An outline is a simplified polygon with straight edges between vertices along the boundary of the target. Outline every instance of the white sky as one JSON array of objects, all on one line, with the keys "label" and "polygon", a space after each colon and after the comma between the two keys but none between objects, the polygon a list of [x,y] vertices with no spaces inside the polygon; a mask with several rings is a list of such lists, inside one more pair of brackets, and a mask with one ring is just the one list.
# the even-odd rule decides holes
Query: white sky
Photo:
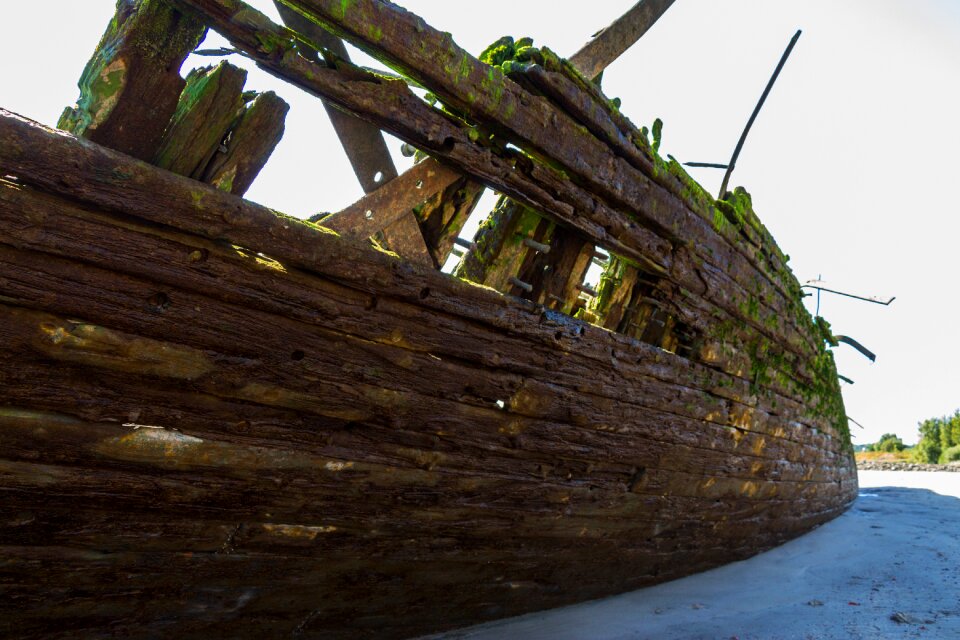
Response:
[{"label": "white sky", "polygon": [[[801,282],[821,275],[837,288],[867,295],[898,296],[890,308],[824,295],[820,311],[838,333],[853,336],[879,355],[874,365],[845,345],[835,350],[839,371],[857,383],[843,386],[847,412],[867,429],[852,428],[856,442],[871,442],[892,431],[913,443],[918,420],[951,412],[960,406],[960,345],[954,323],[960,316],[955,245],[960,227],[954,188],[960,156],[960,2],[949,0],[677,0],[660,22],[604,75],[605,92],[623,99],[623,111],[640,125],[661,117],[665,122],[662,151],[685,161],[726,162],[752,109],[790,37],[798,27],[804,32],[748,139],[731,183],[750,190],[758,214],[779,242]],[[114,9],[114,0],[47,0],[43,2],[5,2],[0,18],[0,106],[53,126],[63,107],[76,101],[76,82]],[[362,194],[318,101],[254,69],[246,87],[275,90],[292,104],[286,136],[247,197],[294,215],[339,210]],[[531,36],[565,56],[573,53],[588,36],[620,15],[633,1],[400,0],[400,4],[426,18],[435,27],[453,33],[459,44],[475,54],[501,35]],[[717,192],[722,170],[690,170],[710,192]],[[269,0],[250,3],[277,19]],[[183,70],[215,61],[209,58],[190,58]],[[411,161],[395,154],[401,171]],[[221,46],[211,36],[204,47]]]}]

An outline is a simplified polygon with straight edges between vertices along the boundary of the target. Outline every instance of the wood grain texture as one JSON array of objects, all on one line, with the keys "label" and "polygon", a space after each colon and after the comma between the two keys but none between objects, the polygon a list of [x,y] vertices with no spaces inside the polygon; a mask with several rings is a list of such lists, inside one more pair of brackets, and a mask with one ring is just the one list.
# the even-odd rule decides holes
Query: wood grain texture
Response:
[{"label": "wood grain texture", "polygon": [[[743,558],[797,535],[841,513],[857,494],[852,454],[817,400],[801,396],[801,375],[790,385],[756,386],[749,375],[679,356],[527,301],[511,298],[396,258],[196,182],[5,113],[0,123],[0,205],[0,357],[17,365],[0,368],[0,554],[0,632],[30,637],[177,636],[399,638],[623,591]],[[709,324],[714,307],[689,303],[683,316]],[[729,344],[741,345],[742,335],[731,331]]]},{"label": "wood grain texture", "polygon": [[163,0],[118,0],[116,13],[107,28],[95,52],[86,66],[79,82],[80,94],[76,106],[66,108],[60,119],[59,127],[144,160],[152,159],[160,145],[167,124],[173,114],[185,83],[179,73],[183,61],[204,37],[205,25],[180,13]]}]

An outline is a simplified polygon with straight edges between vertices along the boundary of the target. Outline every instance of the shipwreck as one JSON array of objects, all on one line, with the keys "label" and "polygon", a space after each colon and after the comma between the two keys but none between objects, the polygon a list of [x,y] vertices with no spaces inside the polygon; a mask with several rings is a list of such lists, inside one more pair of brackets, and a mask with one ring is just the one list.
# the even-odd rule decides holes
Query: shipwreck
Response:
[{"label": "shipwreck", "polygon": [[[697,572],[766,550],[841,514],[857,495],[856,471],[826,323],[805,311],[799,285],[741,187],[712,198],[698,184],[602,92],[599,73],[671,3],[644,1],[568,60],[526,39],[505,38],[476,58],[413,13],[381,0],[280,0],[282,26],[238,0],[122,0],[80,81],[81,96],[53,129],[0,110],[0,496],[0,631],[5,637],[229,637],[404,638],[611,594]],[[287,106],[276,94],[245,91],[245,72],[225,61],[181,75],[181,66],[211,28],[257,65],[321,99],[368,194],[356,204],[311,223],[241,198],[281,137]],[[503,195],[474,238],[460,239],[461,229],[487,187]],[[402,139],[419,161],[399,176],[380,131]],[[385,62],[396,74],[379,73],[350,62],[344,39]],[[439,270],[453,252],[463,255],[453,276]],[[593,264],[604,270],[597,286],[583,282]]]}]

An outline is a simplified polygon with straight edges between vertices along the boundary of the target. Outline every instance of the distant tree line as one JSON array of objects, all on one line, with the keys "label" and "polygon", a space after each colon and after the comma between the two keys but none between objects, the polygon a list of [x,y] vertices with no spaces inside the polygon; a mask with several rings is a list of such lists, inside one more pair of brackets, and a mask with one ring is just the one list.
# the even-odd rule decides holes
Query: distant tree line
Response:
[{"label": "distant tree line", "polygon": [[903,451],[906,447],[906,446],[898,435],[887,433],[889,434],[884,434],[878,442],[867,445],[865,449],[867,451],[886,452],[896,452]]},{"label": "distant tree line", "polygon": [[919,424],[920,440],[913,452],[915,459],[920,462],[937,463],[945,463],[960,460],[960,409],[951,416],[947,416],[925,420]]}]

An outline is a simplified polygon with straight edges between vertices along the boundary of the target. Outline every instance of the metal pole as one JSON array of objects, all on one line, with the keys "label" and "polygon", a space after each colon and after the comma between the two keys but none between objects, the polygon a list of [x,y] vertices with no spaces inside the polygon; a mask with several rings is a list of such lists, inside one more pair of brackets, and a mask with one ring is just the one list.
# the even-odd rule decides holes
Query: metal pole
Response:
[{"label": "metal pole", "polygon": [[725,194],[729,179],[749,131],[773,86],[785,63],[801,34],[801,30],[798,30],[790,41],[752,114],[739,140],[728,166],[722,182],[718,198],[722,200]]}]

